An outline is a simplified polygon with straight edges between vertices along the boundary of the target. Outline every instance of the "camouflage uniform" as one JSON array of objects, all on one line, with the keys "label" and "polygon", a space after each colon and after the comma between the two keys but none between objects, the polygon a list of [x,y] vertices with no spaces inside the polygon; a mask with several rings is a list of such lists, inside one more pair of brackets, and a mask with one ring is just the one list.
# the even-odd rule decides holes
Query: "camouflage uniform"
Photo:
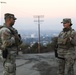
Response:
[{"label": "camouflage uniform", "polygon": [[[4,64],[3,62],[4,69],[4,73],[3,71],[4,75],[16,75],[16,63],[15,62],[17,50],[17,46],[15,44],[18,42],[16,41],[20,39],[19,38],[15,38],[15,35],[18,35],[17,29],[16,31],[13,27],[9,27],[9,29],[4,23],[4,25],[0,30],[0,32],[1,44],[2,42],[1,46],[2,52],[4,52],[3,56]],[[8,14],[5,16],[8,17]],[[11,15],[10,14],[10,16],[11,16]],[[13,33],[12,34],[12,32],[13,32]]]},{"label": "camouflage uniform", "polygon": [[[58,56],[63,58],[66,60],[60,59],[58,59],[59,67],[58,71],[58,75],[66,75],[64,74],[69,75],[74,75],[74,65],[76,57],[75,51],[76,41],[76,34],[75,30],[70,27],[67,31],[67,29],[63,29],[63,31],[61,31],[58,37],[58,43],[57,41],[58,45],[58,49],[57,53],[58,51]],[[63,22],[67,22],[67,21],[71,22],[71,19],[63,19]],[[71,39],[71,40],[70,41],[70,39]]]}]

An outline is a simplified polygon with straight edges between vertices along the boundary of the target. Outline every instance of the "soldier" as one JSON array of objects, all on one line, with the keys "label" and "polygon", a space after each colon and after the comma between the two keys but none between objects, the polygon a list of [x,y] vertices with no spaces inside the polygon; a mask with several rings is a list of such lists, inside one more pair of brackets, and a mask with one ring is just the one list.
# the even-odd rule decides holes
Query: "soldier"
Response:
[{"label": "soldier", "polygon": [[[58,75],[66,75],[64,74],[69,75],[74,75],[74,67],[75,61],[76,57],[75,59],[76,55],[75,53],[76,39],[76,33],[74,29],[73,30],[71,26],[72,26],[71,18],[70,20],[70,18],[66,18],[62,20],[64,21],[60,22],[63,23],[63,27],[64,27],[62,31],[60,33],[58,37],[57,43],[58,45],[57,51],[59,59],[58,57],[59,68],[58,71]],[[64,58],[64,59],[63,60],[63,58]],[[66,65],[66,66],[65,67],[65,65]]]},{"label": "soldier", "polygon": [[4,24],[0,30],[0,38],[1,42],[0,40],[1,46],[0,47],[2,51],[2,55],[4,60],[3,67],[4,65],[4,73],[3,71],[4,75],[16,75],[16,65],[15,61],[17,50],[17,46],[21,43],[21,39],[18,35],[18,33],[16,29],[14,28],[13,27],[14,24],[16,19],[14,15],[15,14],[7,13],[3,16],[6,16],[4,17],[5,23]]}]

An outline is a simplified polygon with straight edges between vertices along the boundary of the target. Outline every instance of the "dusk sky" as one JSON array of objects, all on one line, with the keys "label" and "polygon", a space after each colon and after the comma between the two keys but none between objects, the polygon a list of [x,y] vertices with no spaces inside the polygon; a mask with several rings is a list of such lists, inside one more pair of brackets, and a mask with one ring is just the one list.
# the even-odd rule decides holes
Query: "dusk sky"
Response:
[{"label": "dusk sky", "polygon": [[0,2],[2,1],[6,2],[6,4],[2,3],[0,3],[0,23],[1,25],[4,21],[4,20],[3,18],[5,13],[11,13],[15,14],[15,15],[17,18],[17,20],[14,27],[18,29],[19,30],[33,30],[35,29],[36,31],[37,27],[37,23],[34,23],[35,18],[32,16],[37,15],[44,15],[44,18],[41,19],[45,21],[42,23],[41,24],[41,30],[60,30],[62,29],[62,25],[61,22],[63,18],[71,18],[74,25],[73,24],[73,28],[75,28],[76,30],[76,0],[0,0]]}]

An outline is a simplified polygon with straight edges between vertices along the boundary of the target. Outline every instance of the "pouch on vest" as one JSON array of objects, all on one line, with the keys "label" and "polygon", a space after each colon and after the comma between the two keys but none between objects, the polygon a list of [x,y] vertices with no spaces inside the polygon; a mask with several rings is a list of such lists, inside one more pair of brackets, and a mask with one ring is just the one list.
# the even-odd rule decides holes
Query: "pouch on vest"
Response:
[{"label": "pouch on vest", "polygon": [[58,44],[65,45],[67,41],[67,38],[63,39],[65,38],[58,38]]}]

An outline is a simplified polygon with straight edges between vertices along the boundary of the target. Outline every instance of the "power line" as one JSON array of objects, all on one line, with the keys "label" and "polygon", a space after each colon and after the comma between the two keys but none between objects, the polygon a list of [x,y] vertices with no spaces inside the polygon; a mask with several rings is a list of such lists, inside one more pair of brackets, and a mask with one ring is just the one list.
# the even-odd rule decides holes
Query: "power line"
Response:
[{"label": "power line", "polygon": [[44,21],[40,19],[44,17],[44,15],[36,15],[33,17],[38,19],[33,21],[38,23],[38,51],[40,54],[40,26],[41,22],[42,22]]}]

